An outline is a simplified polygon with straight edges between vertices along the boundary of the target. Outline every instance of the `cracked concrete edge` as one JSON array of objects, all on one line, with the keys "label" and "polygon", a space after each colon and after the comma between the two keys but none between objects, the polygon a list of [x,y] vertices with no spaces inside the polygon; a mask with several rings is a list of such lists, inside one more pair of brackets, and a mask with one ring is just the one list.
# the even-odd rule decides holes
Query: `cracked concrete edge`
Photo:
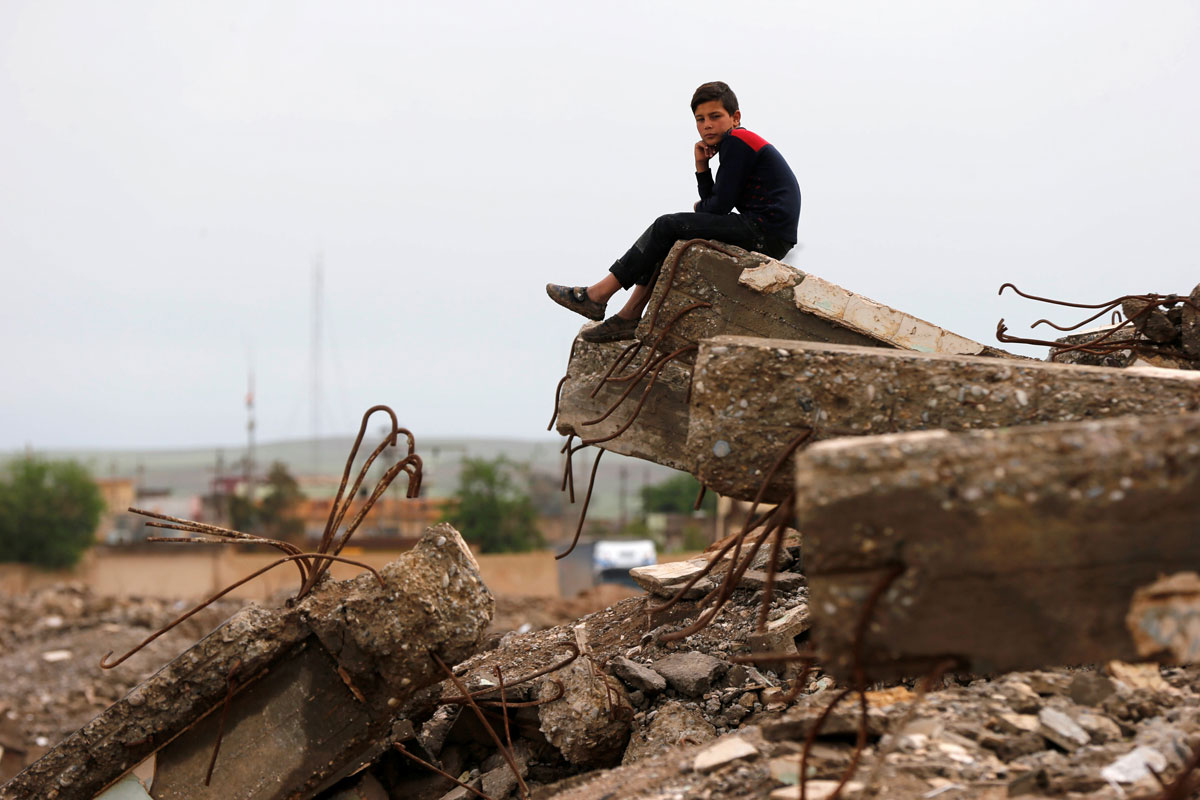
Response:
[{"label": "cracked concrete edge", "polygon": [[[794,303],[798,309],[901,348],[918,352],[963,355],[982,355],[991,348],[911,315],[848,290],[815,275],[797,272],[800,278],[794,285]],[[750,283],[745,283],[752,288],[758,288]]]}]

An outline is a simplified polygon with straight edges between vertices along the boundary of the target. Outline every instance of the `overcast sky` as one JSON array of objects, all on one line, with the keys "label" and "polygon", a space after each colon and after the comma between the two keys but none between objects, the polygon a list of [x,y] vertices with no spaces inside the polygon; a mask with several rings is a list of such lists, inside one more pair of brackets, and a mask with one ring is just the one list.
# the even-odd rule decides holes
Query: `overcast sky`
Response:
[{"label": "overcast sky", "polygon": [[312,262],[322,252],[325,274],[321,434],[351,433],[366,406],[388,402],[416,435],[542,437],[578,318],[547,300],[543,284],[594,282],[657,214],[689,209],[695,198],[689,95],[702,81],[726,80],[740,96],[744,125],[778,146],[798,176],[804,200],[795,265],[838,284],[989,344],[1000,316],[1018,333],[1051,310],[995,290],[1006,280],[1034,293],[1096,303],[1129,292],[1188,292],[1200,279],[1200,5],[1180,1],[658,2],[79,2],[5,0],[0,7],[0,448],[206,446],[243,439],[247,367],[255,368],[260,439],[309,435]]}]

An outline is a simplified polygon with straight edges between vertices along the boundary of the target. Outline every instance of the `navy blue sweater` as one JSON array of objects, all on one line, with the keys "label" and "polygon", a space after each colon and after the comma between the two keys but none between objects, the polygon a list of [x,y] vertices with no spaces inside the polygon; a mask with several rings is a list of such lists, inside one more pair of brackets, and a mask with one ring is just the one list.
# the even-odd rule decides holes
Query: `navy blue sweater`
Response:
[{"label": "navy blue sweater", "polygon": [[696,174],[701,200],[694,209],[699,212],[726,214],[734,209],[755,222],[764,233],[794,245],[797,240],[797,227],[801,204],[800,188],[793,172],[777,149],[760,136],[742,128],[734,128],[722,139],[717,152],[721,163],[714,183],[711,171]]}]

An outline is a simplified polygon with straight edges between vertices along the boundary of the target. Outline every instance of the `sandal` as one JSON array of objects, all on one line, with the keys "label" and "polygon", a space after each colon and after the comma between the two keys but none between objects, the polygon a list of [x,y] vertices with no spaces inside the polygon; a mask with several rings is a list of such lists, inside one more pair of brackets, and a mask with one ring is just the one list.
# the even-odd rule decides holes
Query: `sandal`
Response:
[{"label": "sandal", "polygon": [[592,300],[588,297],[586,287],[571,287],[554,284],[547,284],[546,289],[548,296],[557,303],[589,319],[597,321],[603,320],[606,305]]}]

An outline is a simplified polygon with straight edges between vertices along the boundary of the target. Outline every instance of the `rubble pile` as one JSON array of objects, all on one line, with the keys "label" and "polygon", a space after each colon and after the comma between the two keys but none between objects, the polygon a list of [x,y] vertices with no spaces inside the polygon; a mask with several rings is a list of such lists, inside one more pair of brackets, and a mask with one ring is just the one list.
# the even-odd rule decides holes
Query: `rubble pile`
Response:
[{"label": "rubble pile", "polygon": [[[1067,336],[1057,340],[1064,348],[1051,349],[1050,359],[1065,363],[1123,368],[1138,365],[1145,365],[1177,369],[1200,369],[1200,284],[1187,296],[1174,298],[1175,302],[1166,307],[1146,311],[1146,303],[1130,298],[1121,304],[1121,312],[1132,324],[1119,328],[1116,324]],[[1065,349],[1103,341],[1107,344],[1129,345],[1124,347],[1106,348],[1104,353]]]},{"label": "rubble pile", "polygon": [[13,756],[0,763],[0,782],[8,778],[97,714],[244,605],[244,601],[220,600],[156,641],[117,670],[101,670],[98,660],[108,651],[124,652],[188,609],[185,603],[154,598],[117,598],[97,596],[82,584],[64,584],[37,590],[25,596],[0,595],[0,713],[0,747]]}]

